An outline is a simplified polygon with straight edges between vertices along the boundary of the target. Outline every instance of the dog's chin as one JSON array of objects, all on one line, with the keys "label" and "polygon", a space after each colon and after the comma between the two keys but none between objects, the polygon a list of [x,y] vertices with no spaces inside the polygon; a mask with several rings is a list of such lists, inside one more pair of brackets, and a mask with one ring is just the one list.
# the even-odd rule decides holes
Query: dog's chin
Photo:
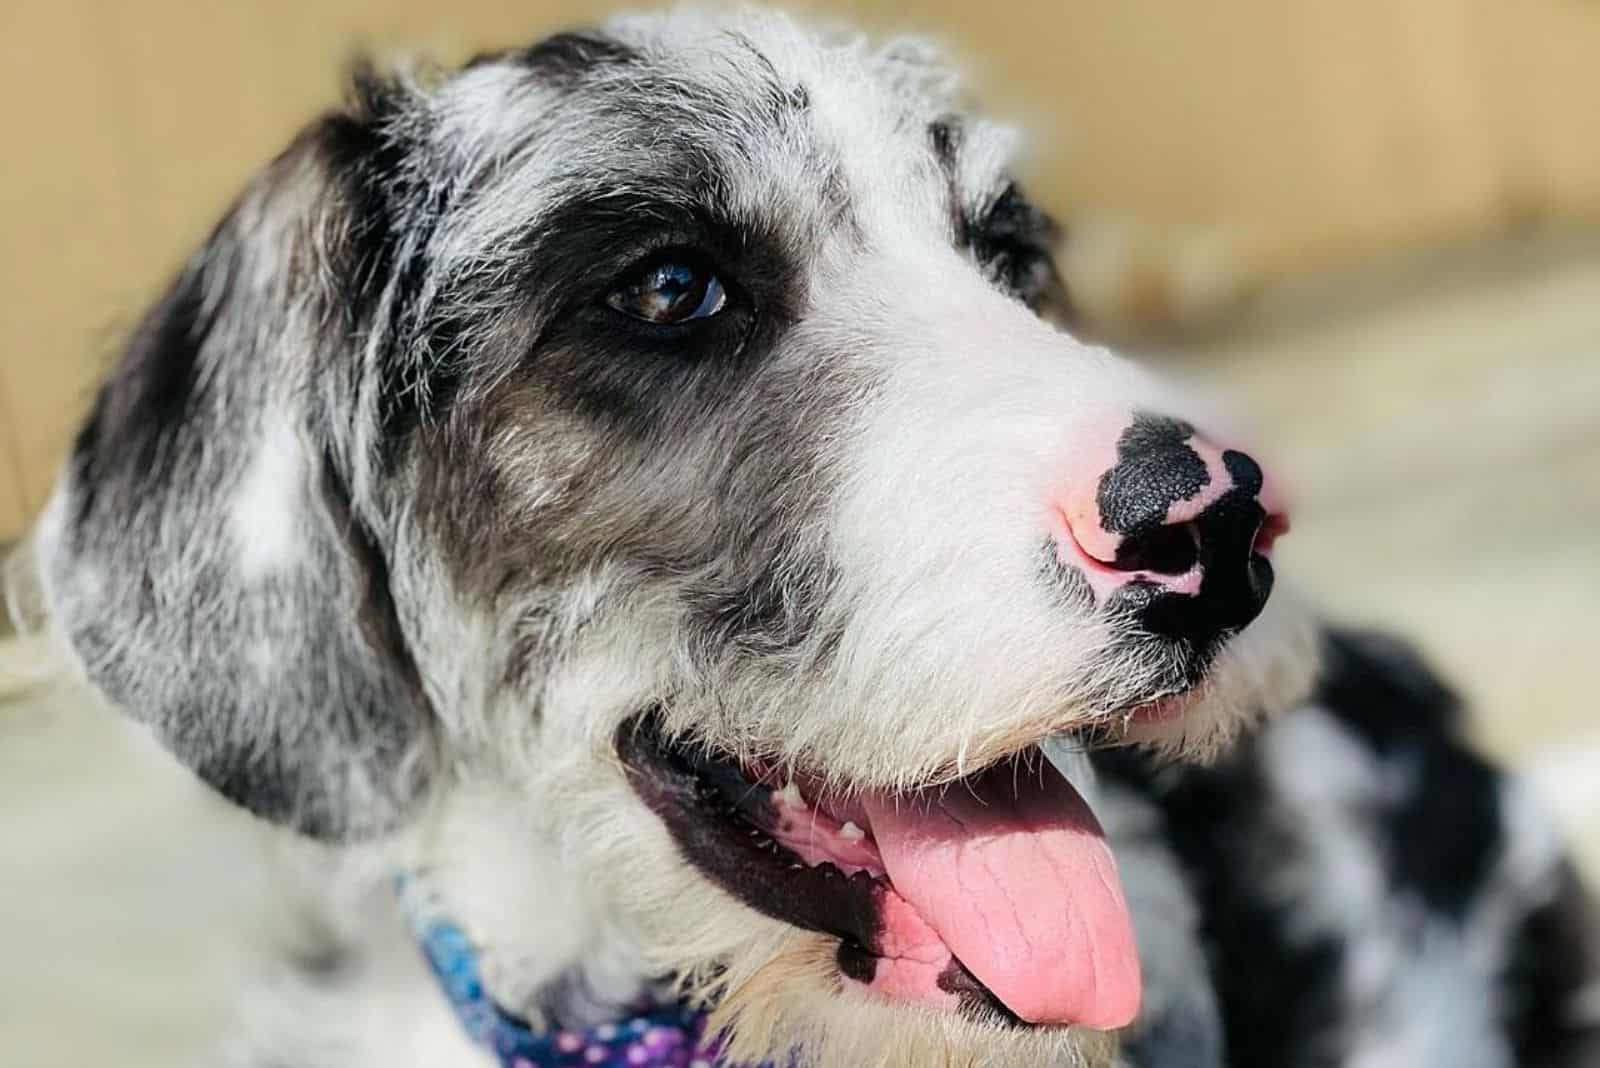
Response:
[{"label": "dog's chin", "polygon": [[1140,706],[1123,715],[1109,736],[1117,742],[1153,750],[1167,759],[1206,764],[1227,752],[1243,731],[1298,704],[1310,694],[1320,667],[1320,642],[1315,618],[1294,591],[1280,584],[1258,620],[1223,644],[1203,675],[1186,690]]}]

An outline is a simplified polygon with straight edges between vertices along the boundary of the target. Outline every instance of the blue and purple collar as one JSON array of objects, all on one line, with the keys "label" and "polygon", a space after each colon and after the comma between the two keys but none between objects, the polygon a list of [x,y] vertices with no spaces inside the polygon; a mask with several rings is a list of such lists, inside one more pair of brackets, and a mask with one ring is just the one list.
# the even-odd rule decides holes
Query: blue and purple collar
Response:
[{"label": "blue and purple collar", "polygon": [[641,1006],[637,1013],[619,1021],[593,1027],[539,1032],[492,1001],[482,979],[476,948],[460,926],[431,909],[418,908],[406,880],[401,879],[400,897],[422,952],[461,1023],[473,1041],[493,1053],[503,1068],[741,1068],[723,1059],[721,1037],[707,1033],[707,1013],[687,1006]]}]

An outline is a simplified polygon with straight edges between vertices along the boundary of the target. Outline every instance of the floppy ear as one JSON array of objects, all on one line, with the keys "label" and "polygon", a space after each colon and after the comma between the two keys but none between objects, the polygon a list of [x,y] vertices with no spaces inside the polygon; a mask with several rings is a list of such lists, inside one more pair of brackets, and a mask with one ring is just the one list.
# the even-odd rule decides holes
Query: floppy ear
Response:
[{"label": "floppy ear", "polygon": [[127,713],[148,724],[176,755],[222,794],[257,814],[327,839],[373,833],[397,821],[425,786],[433,717],[391,596],[389,576],[394,535],[378,506],[370,450],[382,371],[377,318],[386,279],[397,271],[397,146],[373,109],[378,90],[368,85],[366,105],[321,119],[258,177],[137,328],[82,426],[37,539],[48,608],[92,682]]}]

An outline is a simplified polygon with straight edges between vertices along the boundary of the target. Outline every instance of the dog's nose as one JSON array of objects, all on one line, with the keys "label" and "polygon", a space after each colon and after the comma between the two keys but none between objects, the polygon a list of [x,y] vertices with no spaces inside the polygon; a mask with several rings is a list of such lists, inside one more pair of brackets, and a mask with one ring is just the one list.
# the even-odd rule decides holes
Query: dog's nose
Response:
[{"label": "dog's nose", "polygon": [[1250,454],[1214,443],[1180,420],[1140,413],[1116,437],[1115,461],[1095,477],[1087,478],[1057,505],[1063,523],[1057,533],[1061,562],[1080,567],[1101,602],[1114,610],[1135,614],[1147,630],[1203,648],[1251,623],[1264,607],[1274,580],[1269,556],[1273,543],[1289,526],[1274,485]]}]

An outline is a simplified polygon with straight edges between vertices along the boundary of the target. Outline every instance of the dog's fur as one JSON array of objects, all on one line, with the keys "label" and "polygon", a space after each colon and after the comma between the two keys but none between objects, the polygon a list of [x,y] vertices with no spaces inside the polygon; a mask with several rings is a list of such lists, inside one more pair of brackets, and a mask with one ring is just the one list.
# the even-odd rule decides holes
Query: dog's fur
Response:
[{"label": "dog's fur", "polygon": [[[1067,306],[1051,262],[1052,225],[1007,176],[1013,135],[967,114],[948,68],[914,42],[880,47],[753,13],[629,18],[439,72],[360,75],[349,107],[314,122],[248,189],[144,321],[99,395],[34,539],[45,608],[87,677],[234,803],[331,846],[310,846],[341,888],[412,869],[482,946],[495,997],[539,1024],[602,1022],[642,992],[669,988],[715,1005],[740,1054],[799,1052],[806,1064],[1108,1064],[1114,1043],[1089,1033],[1011,1027],[877,1001],[839,980],[831,939],[761,916],[705,881],[626,783],[613,743],[626,720],[656,708],[669,735],[772,766],[814,768],[836,792],[945,782],[1063,731],[1184,758],[1213,756],[1260,718],[1303,701],[1330,646],[1320,700],[1253,734],[1214,770],[1155,770],[1150,756],[1096,754],[1095,803],[1123,863],[1149,978],[1148,1007],[1121,1056],[1148,1067],[1229,1065],[1575,1065],[1585,1033],[1577,999],[1592,966],[1565,936],[1583,914],[1558,852],[1517,792],[1452,742],[1444,701],[1413,667],[1357,641],[1326,639],[1284,594],[1217,655],[1179,720],[1129,726],[1127,709],[1184,688],[1187,672],[1042,567],[1036,503],[1059,482],[1070,428],[1114,406],[1183,413],[1184,399],[1056,327]],[[631,327],[599,306],[614,279],[651,250],[690,243],[710,250],[748,300],[688,343]],[[270,1064],[430,1063],[409,1031],[345,1009],[366,987],[321,978],[259,1051]],[[1071,755],[1074,779],[1089,791],[1090,759]],[[369,944],[335,923],[329,945]]]}]

